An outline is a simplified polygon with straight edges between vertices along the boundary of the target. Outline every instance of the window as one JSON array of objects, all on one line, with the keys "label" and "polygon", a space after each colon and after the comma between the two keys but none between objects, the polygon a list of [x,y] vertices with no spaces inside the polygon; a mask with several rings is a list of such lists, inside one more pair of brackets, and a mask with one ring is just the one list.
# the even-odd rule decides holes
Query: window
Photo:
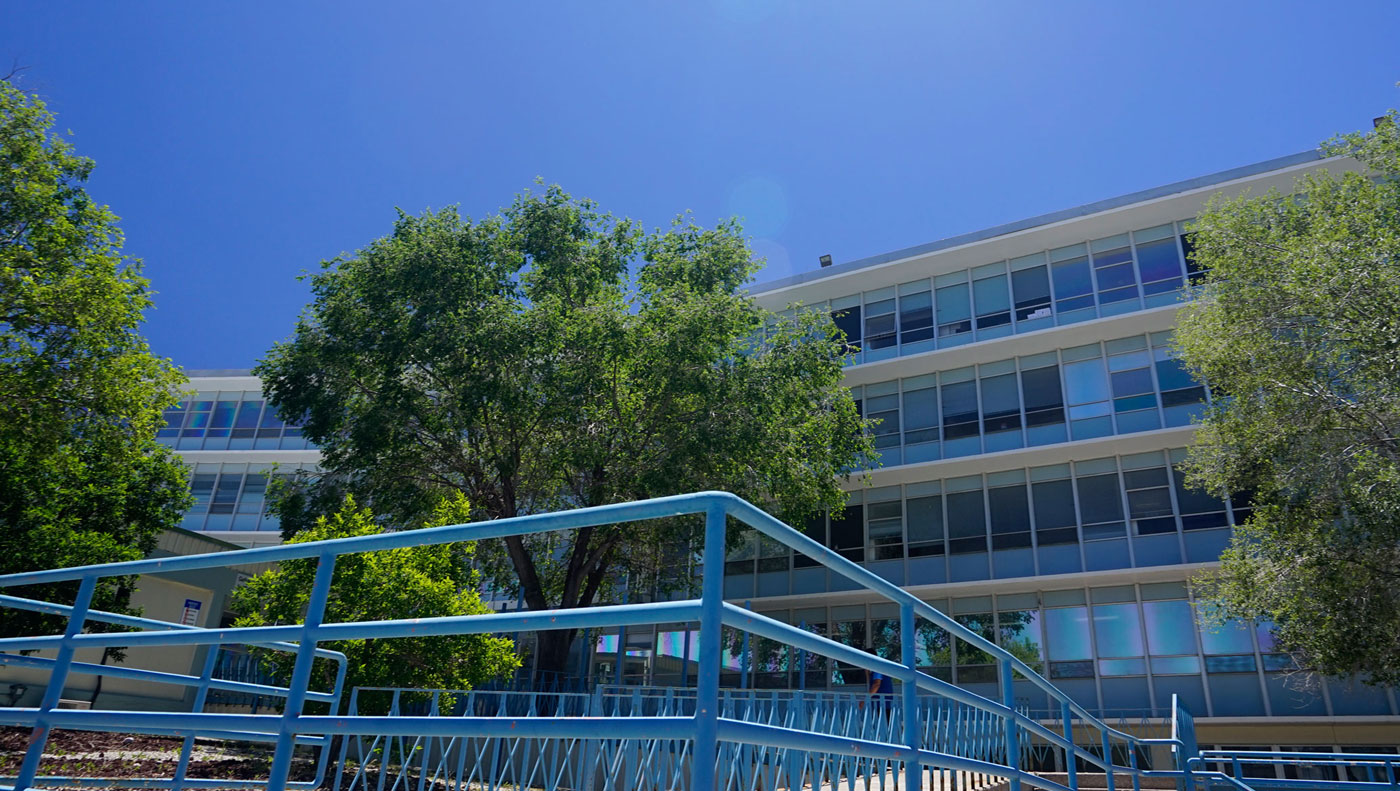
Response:
[{"label": "window", "polygon": [[1144,655],[1141,623],[1137,604],[1133,602],[1110,604],[1095,604],[1093,608],[1094,629],[1097,646],[1098,656],[1108,658],[1140,657]]},{"label": "window", "polygon": [[1016,375],[1012,373],[981,379],[984,432],[988,434],[999,432],[1019,430],[1021,426],[1020,399]]},{"label": "window", "polygon": [[1050,285],[1046,267],[1042,265],[1014,272],[1011,276],[1011,283],[1015,301],[1014,305],[1017,322],[1021,322],[1051,317]]},{"label": "window", "polygon": [[974,491],[960,492],[947,494],[949,549],[950,554],[962,554],[987,551],[985,513],[983,491],[979,489]]},{"label": "window", "polygon": [[969,381],[942,385],[941,394],[943,409],[944,440],[949,440],[978,435],[978,424],[979,416],[977,404],[977,383]]},{"label": "window", "polygon": [[1161,240],[1138,244],[1136,249],[1139,270],[1144,293],[1149,295],[1176,290],[1182,286],[1182,264],[1174,235]]},{"label": "window", "polygon": [[830,522],[829,531],[831,548],[847,559],[856,562],[864,562],[864,507],[860,505],[849,505],[838,514],[833,512]]},{"label": "window", "polygon": [[1147,469],[1125,470],[1123,476],[1129,512],[1137,533],[1141,535],[1172,532],[1176,531],[1176,521],[1173,512],[1167,472],[1165,466]]},{"label": "window", "polygon": [[[959,638],[956,642],[956,650],[958,673],[958,684],[997,682],[997,670],[992,656],[985,651]],[[995,641],[995,631],[993,615],[989,612],[980,614],[965,614],[953,616],[956,621],[974,633],[990,641]]]},{"label": "window", "polygon": [[1044,611],[1047,651],[1052,679],[1071,678],[1092,678],[1094,674],[1092,661],[1093,657],[1087,607],[1051,608]]},{"label": "window", "polygon": [[891,347],[897,344],[895,305],[895,300],[892,298],[869,303],[865,307],[865,349],[878,349]]},{"label": "window", "polygon": [[1206,398],[1205,388],[1191,376],[1190,372],[1177,359],[1173,358],[1168,348],[1155,348],[1153,352],[1154,365],[1161,393],[1162,406],[1170,411],[1173,407],[1188,406],[1195,406],[1204,402]]},{"label": "window", "polygon": [[977,315],[976,322],[977,329],[982,330],[1011,324],[1010,299],[1007,276],[1002,274],[991,277],[979,279],[973,282],[973,292]]},{"label": "window", "polygon": [[[1157,410],[1158,398],[1153,380],[1150,355],[1141,338],[1125,339],[1129,343],[1136,342],[1145,348],[1119,354],[1113,354],[1108,357],[1113,403],[1118,433],[1124,433],[1161,428],[1161,421]],[[1110,342],[1109,347],[1111,351],[1116,342]]]},{"label": "window", "polygon": [[894,559],[902,558],[904,554],[903,517],[902,502],[899,500],[884,502],[868,503],[869,524],[868,525],[870,557],[875,560]]},{"label": "window", "polygon": [[1026,493],[1026,488],[1024,484],[993,488],[988,491],[988,502],[990,506],[991,539],[993,549],[1004,549],[1031,546],[1030,526],[1030,516]]},{"label": "window", "polygon": [[1191,655],[1194,660],[1196,652],[1196,626],[1190,604],[1186,600],[1144,601],[1143,606],[1149,652],[1154,656]]},{"label": "window", "polygon": [[1038,544],[1042,546],[1058,544],[1071,544],[1077,542],[1078,536],[1074,497],[1071,481],[1066,479],[1033,483],[1031,488],[1033,501]]},{"label": "window", "polygon": [[879,422],[872,429],[876,449],[896,447],[900,444],[899,398],[898,394],[877,396],[867,396],[865,400],[865,409],[866,417]]},{"label": "window", "polygon": [[758,573],[771,572],[786,572],[789,568],[789,559],[791,552],[785,545],[778,541],[762,534],[758,534],[758,554],[757,569]]},{"label": "window", "polygon": [[1062,393],[1058,365],[1021,371],[1021,384],[1025,400],[1026,422],[1027,428],[1064,423],[1065,418],[1064,413],[1064,401]]},{"label": "window", "polygon": [[1056,311],[1060,313],[1093,306],[1093,286],[1087,257],[1080,257],[1055,263],[1052,268]]},{"label": "window", "polygon": [[930,339],[934,336],[931,292],[924,291],[904,296],[899,298],[901,342],[906,344]]},{"label": "window", "polygon": [[1099,404],[1107,401],[1109,397],[1108,381],[1101,358],[1064,364],[1066,394],[1070,409],[1071,419],[1096,416],[1108,413],[1104,408],[1084,409],[1080,405]]},{"label": "window", "polygon": [[1112,473],[1102,475],[1088,476],[1075,479],[1083,525],[1084,538],[1088,540],[1120,536],[1124,534],[1123,515],[1118,476]]},{"label": "window", "polygon": [[1033,668],[1039,671],[1043,653],[1040,626],[1040,612],[1036,609],[1021,609],[997,613],[997,644]]},{"label": "window", "polygon": [[940,288],[935,292],[937,309],[938,337],[948,337],[970,332],[972,328],[971,319],[971,309],[968,286],[963,284]]},{"label": "window", "polygon": [[1182,526],[1184,530],[1206,529],[1226,526],[1227,522],[1223,499],[1206,491],[1187,487],[1184,474],[1178,467],[1173,466],[1172,471],[1173,484],[1176,491],[1177,501],[1182,518]]},{"label": "window", "polygon": [[[822,545],[827,547],[826,522],[826,514],[822,513],[808,518],[801,529],[804,535]],[[799,568],[813,567],[819,565],[818,561],[801,552],[794,552],[793,557],[793,567]]]},{"label": "window", "polygon": [[944,529],[941,494],[907,499],[908,523],[908,553],[910,557],[943,555],[945,551],[944,542]]},{"label": "window", "polygon": [[754,573],[754,560],[757,554],[757,533],[751,529],[744,529],[737,542],[726,551],[725,570],[726,575],[750,575]]},{"label": "window", "polygon": [[932,386],[903,392],[904,440],[906,444],[917,444],[929,442],[937,442],[939,437],[938,399],[937,388]]},{"label": "window", "polygon": [[1137,298],[1139,296],[1131,249],[1124,247],[1095,254],[1093,258],[1100,304],[1108,304]]},{"label": "window", "polygon": [[856,352],[861,349],[862,327],[860,306],[853,306],[832,312],[832,319],[838,329],[844,333],[849,351]]},{"label": "window", "polygon": [[1189,284],[1194,286],[1204,281],[1207,270],[1195,261],[1194,233],[1184,233],[1179,238],[1184,258]]}]

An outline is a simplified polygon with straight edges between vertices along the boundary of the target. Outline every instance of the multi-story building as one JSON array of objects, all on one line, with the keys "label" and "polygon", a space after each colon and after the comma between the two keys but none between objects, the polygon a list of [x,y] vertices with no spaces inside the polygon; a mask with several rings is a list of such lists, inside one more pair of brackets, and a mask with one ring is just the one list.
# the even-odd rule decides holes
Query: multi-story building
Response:
[{"label": "multi-story building", "polygon": [[[1308,152],[861,260],[821,267],[750,289],[770,309],[816,308],[831,312],[855,351],[845,380],[866,416],[880,421],[874,431],[882,465],[850,483],[847,508],[803,527],[807,534],[1020,654],[1092,711],[1129,720],[1164,716],[1175,694],[1197,715],[1202,741],[1226,745],[1391,748],[1400,741],[1396,694],[1344,680],[1294,684],[1289,657],[1275,650],[1268,628],[1201,629],[1194,615],[1189,579],[1212,566],[1250,507],[1248,494],[1187,489],[1178,469],[1209,393],[1172,359],[1170,340],[1182,302],[1191,295],[1190,220],[1213,195],[1292,189],[1296,177],[1311,168],[1350,169],[1358,165]],[[197,503],[184,526],[250,545],[278,540],[277,524],[264,513],[268,470],[316,464],[316,451],[265,407],[257,380],[243,372],[193,372],[198,397],[171,412],[164,438],[191,463]],[[897,651],[897,613],[865,596],[825,569],[755,536],[729,554],[725,595],[768,615],[874,651]],[[598,676],[649,683],[683,683],[697,643],[680,627],[629,630],[588,641]],[[726,683],[823,689],[850,681],[840,667],[755,643],[726,657]],[[932,629],[918,640],[926,671],[980,692],[993,692],[997,672],[987,656]],[[1041,705],[1028,687],[1022,702],[1033,711]]]}]

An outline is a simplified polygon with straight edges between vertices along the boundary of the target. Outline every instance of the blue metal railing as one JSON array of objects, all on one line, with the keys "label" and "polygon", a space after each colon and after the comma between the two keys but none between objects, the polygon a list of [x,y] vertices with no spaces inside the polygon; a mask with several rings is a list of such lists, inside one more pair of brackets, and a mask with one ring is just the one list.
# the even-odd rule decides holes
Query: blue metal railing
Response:
[{"label": "blue metal railing", "polygon": [[[916,597],[840,556],[737,497],[721,491],[468,524],[263,548],[0,576],[0,588],[64,581],[80,582],[72,607],[4,597],[0,603],[69,616],[65,634],[0,639],[0,651],[56,650],[47,690],[38,708],[0,710],[0,723],[34,727],[34,736],[12,786],[83,784],[68,778],[36,777],[48,729],[66,728],[180,735],[191,745],[195,736],[267,740],[275,745],[268,780],[241,783],[283,791],[296,744],[321,746],[316,782],[322,778],[331,737],[506,740],[557,750],[579,744],[579,760],[595,755],[607,788],[640,787],[710,789],[752,786],[758,778],[836,782],[871,769],[901,775],[904,789],[920,788],[926,768],[1005,780],[1013,791],[1024,784],[1056,791],[1077,788],[1079,773],[1097,768],[1114,791],[1115,775],[1126,776],[1137,791],[1144,777],[1175,777],[1179,784],[1220,783],[1239,785],[1239,780],[1197,767],[1193,725],[1179,705],[1171,738],[1145,739],[1107,726],[1019,659]],[[568,712],[443,716],[431,706],[423,713],[376,716],[339,712],[340,682],[329,693],[308,691],[313,658],[332,655],[316,646],[323,641],[623,627],[666,623],[699,623],[698,682],[685,703],[595,717],[568,716]],[[343,554],[513,536],[686,515],[703,515],[705,522],[700,599],[555,610],[351,623],[323,623],[335,562]],[[901,660],[885,659],[722,601],[727,520],[745,524],[899,606]],[[102,577],[283,561],[315,557],[317,566],[304,623],[250,628],[203,629],[95,612],[89,606],[96,581]],[[143,678],[197,687],[194,713],[57,710],[58,698],[70,673],[111,672],[74,662],[72,653],[79,647],[214,646],[267,644],[297,655],[287,688],[212,679],[216,652],[210,651],[202,677],[157,673]],[[861,700],[863,707],[828,705],[819,716],[810,693],[798,693],[778,708],[720,691],[722,631],[726,626],[894,678],[901,686],[890,701]],[[990,700],[919,671],[916,661],[916,624],[921,618],[991,656],[997,663],[1000,695]],[[277,696],[283,703],[281,714],[215,714],[201,711],[210,688]],[[1024,744],[1060,750],[1067,772],[1067,786],[1036,775],[1023,765]],[[1016,706],[1016,683],[1038,687],[1058,708],[1059,718],[1047,725]],[[1137,756],[1154,745],[1172,750],[1173,769],[1141,768]],[[150,786],[240,785],[235,781],[187,780],[188,748],[174,777]],[[82,634],[87,620],[119,623],[146,631],[115,634]],[[329,715],[304,714],[307,701],[330,703]],[[812,772],[812,756],[841,756]],[[1114,756],[1126,751],[1127,765],[1115,765]],[[568,787],[553,779],[545,787]]]}]

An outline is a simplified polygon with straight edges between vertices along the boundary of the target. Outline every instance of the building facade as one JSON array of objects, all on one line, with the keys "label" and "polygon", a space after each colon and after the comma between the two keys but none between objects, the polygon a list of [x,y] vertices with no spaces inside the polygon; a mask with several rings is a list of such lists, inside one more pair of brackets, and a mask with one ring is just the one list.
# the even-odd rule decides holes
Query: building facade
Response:
[{"label": "building facade", "polygon": [[[1131,724],[1165,716],[1175,694],[1197,715],[1203,742],[1230,745],[1389,749],[1400,743],[1400,710],[1395,693],[1340,679],[1301,685],[1287,656],[1275,650],[1268,628],[1199,629],[1188,580],[1213,564],[1251,508],[1248,494],[1187,489],[1178,468],[1210,392],[1171,357],[1171,333],[1194,278],[1187,225],[1212,195],[1289,191],[1300,174],[1314,168],[1351,169],[1358,165],[1308,152],[891,253],[822,268],[751,288],[756,299],[771,310],[817,309],[830,312],[854,350],[845,380],[865,416],[880,420],[873,433],[882,464],[850,483],[847,508],[802,527],[809,536],[916,594],[1026,659],[1090,710]],[[243,371],[191,372],[198,396],[170,411],[162,438],[190,462],[196,503],[183,526],[251,546],[280,540],[276,519],[265,513],[268,476],[316,464],[317,451],[266,407],[257,380]],[[897,613],[851,589],[842,579],[776,545],[750,535],[726,559],[726,597],[773,617],[876,652],[898,654]],[[696,640],[681,625],[590,637],[593,674],[602,679],[673,685],[691,680]],[[832,689],[850,681],[841,667],[756,641],[726,654],[726,684]],[[919,655],[927,672],[982,693],[995,690],[995,668],[985,654],[931,630],[919,638]],[[1028,687],[1022,703],[1033,711],[1044,705]]]}]

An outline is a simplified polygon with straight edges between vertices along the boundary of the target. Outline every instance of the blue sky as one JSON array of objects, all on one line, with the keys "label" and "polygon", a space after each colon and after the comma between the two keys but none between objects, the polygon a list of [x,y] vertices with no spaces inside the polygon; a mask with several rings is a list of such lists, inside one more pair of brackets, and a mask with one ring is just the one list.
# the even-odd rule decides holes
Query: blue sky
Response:
[{"label": "blue sky", "polygon": [[108,3],[10,3],[0,19],[0,63],[26,65],[21,85],[44,95],[79,149],[99,164],[89,190],[122,217],[129,255],[141,258],[158,296],[145,328],[155,351],[190,369],[248,367],[289,331],[308,294],[295,275],[389,232],[395,211],[458,204],[473,217],[494,212],[540,176],[613,211],[658,226],[685,209],[705,224],[738,213],[769,263],[760,281],[816,267],[823,252],[841,262],[1302,150],[1337,132],[1370,127],[1371,118],[1400,103],[1400,2],[1348,2],[1341,11],[1317,2],[926,2],[912,3],[701,0],[685,3]]}]

